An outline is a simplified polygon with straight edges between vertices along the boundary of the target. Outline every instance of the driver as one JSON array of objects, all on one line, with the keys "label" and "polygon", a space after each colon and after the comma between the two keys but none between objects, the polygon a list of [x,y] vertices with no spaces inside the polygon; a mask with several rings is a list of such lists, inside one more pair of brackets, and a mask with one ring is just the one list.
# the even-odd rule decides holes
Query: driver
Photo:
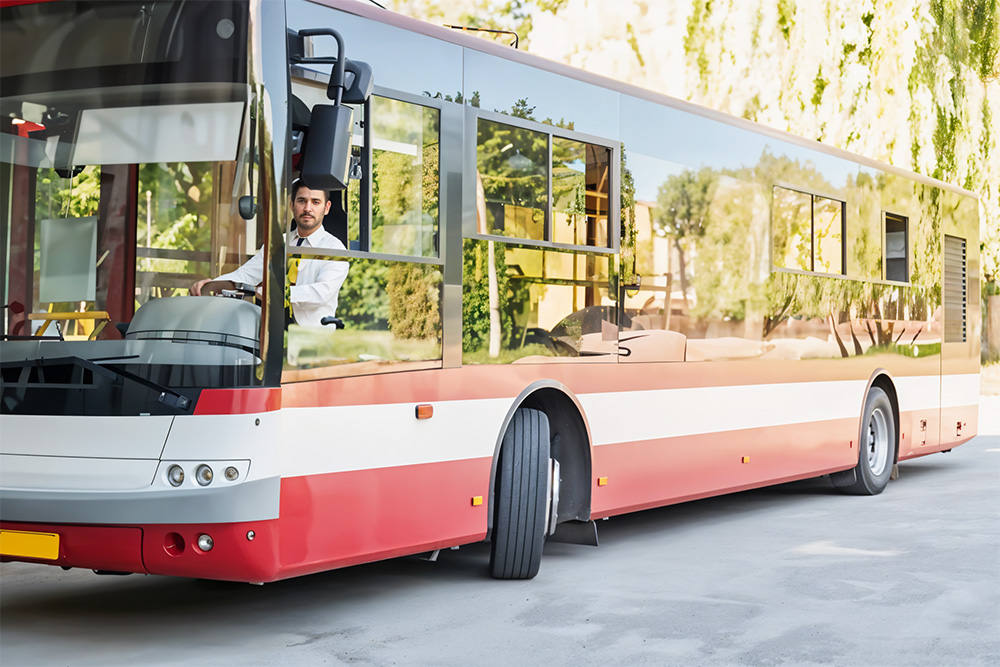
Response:
[{"label": "driver", "polygon": [[[320,326],[322,317],[335,316],[339,291],[348,273],[349,263],[344,261],[311,260],[305,259],[298,263],[297,273],[290,287],[286,282],[286,303],[290,302],[294,323],[307,326]],[[319,248],[346,249],[342,242],[323,228],[322,223],[332,204],[326,191],[310,189],[302,180],[296,180],[292,188],[292,207],[295,229],[291,231],[289,245]],[[259,286],[263,278],[263,248],[237,270],[212,279],[199,280],[190,287],[190,295],[201,296],[201,288],[212,280],[228,280],[250,284]]]}]

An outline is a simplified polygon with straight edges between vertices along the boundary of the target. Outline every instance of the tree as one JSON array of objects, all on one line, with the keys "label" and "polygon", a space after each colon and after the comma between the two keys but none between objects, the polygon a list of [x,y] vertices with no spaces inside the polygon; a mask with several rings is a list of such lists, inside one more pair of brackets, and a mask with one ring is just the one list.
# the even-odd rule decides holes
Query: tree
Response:
[{"label": "tree", "polygon": [[704,235],[709,224],[709,208],[712,198],[716,181],[716,174],[711,168],[704,168],[698,171],[688,170],[671,176],[659,187],[657,197],[657,207],[654,213],[654,223],[673,243],[679,258],[679,278],[686,309],[690,312],[688,297],[689,279],[687,273],[688,255],[696,242]]}]

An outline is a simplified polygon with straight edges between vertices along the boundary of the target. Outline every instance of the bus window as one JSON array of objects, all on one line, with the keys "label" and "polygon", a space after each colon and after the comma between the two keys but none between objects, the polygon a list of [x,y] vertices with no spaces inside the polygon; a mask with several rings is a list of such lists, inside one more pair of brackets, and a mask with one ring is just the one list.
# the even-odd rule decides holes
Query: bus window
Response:
[{"label": "bus window", "polygon": [[552,140],[552,178],[553,220],[552,239],[555,243],[608,247],[608,216],[610,177],[609,173],[611,152],[608,148],[555,136]]},{"label": "bus window", "polygon": [[[358,108],[362,120],[355,125],[355,159],[344,205],[340,203],[344,193],[332,193],[334,207],[340,206],[347,216],[345,248],[309,251],[295,247],[288,248],[288,266],[307,261],[336,261],[348,264],[348,273],[337,295],[336,323],[310,327],[293,321],[287,328],[283,382],[441,366],[442,356],[441,295],[444,275],[439,257],[440,135],[440,109],[429,99],[427,106],[384,96],[373,95],[367,104]],[[305,80],[293,79],[293,93],[309,107],[325,101],[325,89]],[[324,229],[339,237],[335,210],[324,221]]]},{"label": "bus window", "polygon": [[612,152],[609,147],[557,135],[532,120],[537,130],[484,118],[481,111],[477,127],[477,232],[482,235],[496,235],[567,246],[608,248]]},{"label": "bus window", "polygon": [[372,194],[372,223],[371,252],[434,258],[438,255],[439,129],[439,110],[374,95],[371,104],[373,131],[372,150],[374,190]]},{"label": "bus window", "polygon": [[479,232],[526,239],[543,240],[547,208],[548,138],[545,134],[506,124],[480,119],[478,127],[477,156],[478,173],[486,203],[486,220]]},{"label": "bus window", "polygon": [[617,307],[609,284],[614,259],[607,255],[521,246],[490,240],[467,239],[464,244],[463,263],[463,363],[491,363],[573,361],[617,361]]},{"label": "bus window", "polygon": [[773,248],[773,262],[776,267],[808,271],[812,271],[811,230],[812,200],[811,195],[786,188],[775,186],[773,192],[772,226],[774,243]]},{"label": "bus window", "polygon": [[335,257],[296,252],[288,258],[303,261],[349,261],[348,275],[339,293],[336,315],[344,326],[340,329],[333,323],[323,326],[303,326],[293,322],[288,327],[286,337],[286,358],[282,382],[390,371],[440,367],[442,354],[440,305],[442,285],[442,267],[432,264],[378,259]]},{"label": "bus window", "polygon": [[774,186],[773,193],[772,228],[774,241],[773,262],[776,267],[811,272],[833,274],[844,274],[844,263],[843,258],[844,202],[779,186]]}]

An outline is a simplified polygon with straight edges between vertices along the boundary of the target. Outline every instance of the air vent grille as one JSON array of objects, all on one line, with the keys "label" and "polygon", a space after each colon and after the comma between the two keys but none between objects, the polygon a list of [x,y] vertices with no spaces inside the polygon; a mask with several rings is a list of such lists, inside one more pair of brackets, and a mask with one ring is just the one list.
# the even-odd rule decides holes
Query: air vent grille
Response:
[{"label": "air vent grille", "polygon": [[967,302],[967,277],[966,240],[946,235],[944,241],[944,280],[943,291],[944,313],[944,342],[966,342]]}]

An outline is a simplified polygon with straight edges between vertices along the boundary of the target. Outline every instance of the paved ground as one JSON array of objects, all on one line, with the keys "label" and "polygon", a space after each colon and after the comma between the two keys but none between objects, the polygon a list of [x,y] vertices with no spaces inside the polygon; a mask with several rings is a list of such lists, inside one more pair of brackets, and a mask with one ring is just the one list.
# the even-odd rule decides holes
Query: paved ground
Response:
[{"label": "paved ground", "polygon": [[600,523],[601,548],[548,544],[539,578],[529,582],[498,582],[486,579],[487,546],[479,545],[444,554],[438,563],[401,559],[258,587],[152,577],[98,577],[86,572],[13,564],[0,566],[0,662],[5,667],[52,665],[294,664],[497,664],[998,665],[1000,654],[1000,396],[983,398],[983,436],[947,455],[937,455],[903,464],[901,478],[879,497],[857,498],[837,495],[822,478],[641,513]]}]

